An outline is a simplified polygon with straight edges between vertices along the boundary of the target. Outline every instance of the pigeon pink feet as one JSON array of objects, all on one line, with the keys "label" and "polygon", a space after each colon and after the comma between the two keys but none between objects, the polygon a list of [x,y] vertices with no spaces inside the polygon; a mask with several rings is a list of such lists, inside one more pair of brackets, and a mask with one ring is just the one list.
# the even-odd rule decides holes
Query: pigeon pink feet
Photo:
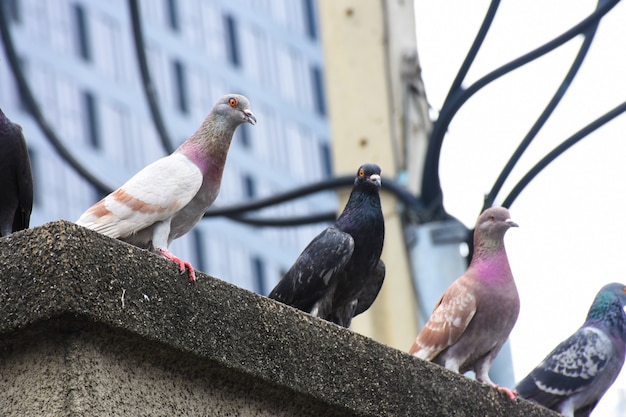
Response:
[{"label": "pigeon pink feet", "polygon": [[519,394],[515,391],[508,388],[496,385],[494,385],[495,388],[500,391],[505,393],[511,400],[515,400],[515,399],[518,395]]},{"label": "pigeon pink feet", "polygon": [[195,271],[192,265],[188,262],[182,260],[169,251],[165,249],[160,249],[156,249],[161,255],[170,260],[178,264],[180,268],[181,273],[188,269],[190,282],[195,282],[196,280]]}]

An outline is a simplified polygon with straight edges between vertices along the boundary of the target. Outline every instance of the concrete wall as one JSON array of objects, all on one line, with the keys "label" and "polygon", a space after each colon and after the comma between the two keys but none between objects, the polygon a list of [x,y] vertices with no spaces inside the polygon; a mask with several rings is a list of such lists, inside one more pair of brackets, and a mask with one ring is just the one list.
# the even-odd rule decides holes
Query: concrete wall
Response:
[{"label": "concrete wall", "polygon": [[286,306],[200,273],[196,285],[178,273],[177,266],[162,258],[61,220],[0,240],[0,416],[48,415],[53,416],[111,415],[156,416],[188,415],[193,416],[515,416],[532,417],[558,415],[522,400],[513,402],[500,392],[329,323],[314,318]]}]

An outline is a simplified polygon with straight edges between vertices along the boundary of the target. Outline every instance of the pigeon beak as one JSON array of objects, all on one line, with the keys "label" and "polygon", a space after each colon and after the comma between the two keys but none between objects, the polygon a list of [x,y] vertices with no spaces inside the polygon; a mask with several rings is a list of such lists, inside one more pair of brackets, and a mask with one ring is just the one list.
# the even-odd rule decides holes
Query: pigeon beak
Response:
[{"label": "pigeon beak", "polygon": [[371,174],[373,175],[370,175],[368,180],[373,183],[379,188],[381,187],[381,179],[380,175],[376,174]]},{"label": "pigeon beak", "polygon": [[508,219],[504,222],[510,227],[519,227],[517,223],[516,223],[510,219]]},{"label": "pigeon beak", "polygon": [[246,109],[247,110],[243,110],[244,116],[244,120],[249,123],[253,125],[255,125],[257,120],[253,113],[250,110]]}]

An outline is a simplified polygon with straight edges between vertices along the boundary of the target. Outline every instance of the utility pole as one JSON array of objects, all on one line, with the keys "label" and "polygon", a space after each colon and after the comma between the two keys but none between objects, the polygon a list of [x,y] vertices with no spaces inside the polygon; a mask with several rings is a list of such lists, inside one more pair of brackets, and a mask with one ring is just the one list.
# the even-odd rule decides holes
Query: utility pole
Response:
[{"label": "utility pole", "polygon": [[[331,128],[335,171],[339,174],[353,173],[361,163],[374,162],[382,166],[384,190],[384,177],[393,177],[401,181],[415,195],[420,195],[424,163],[431,123],[417,55],[413,0],[320,0],[318,4],[325,62],[326,93]],[[385,282],[377,300],[369,310],[353,320],[353,330],[400,350],[407,350],[438,299],[452,281],[464,272],[467,265],[459,250],[466,237],[467,228],[454,218],[420,224],[405,221],[395,200],[383,191],[382,200],[386,229],[385,245],[382,257],[387,267]],[[511,386],[514,382],[510,347],[507,342],[491,368],[492,380],[505,386]],[[341,199],[344,204],[349,194],[344,192]]]},{"label": "utility pole", "polygon": [[[325,78],[327,105],[331,127],[335,174],[353,174],[362,163],[371,162],[379,164],[382,169],[382,186],[384,191],[385,178],[405,179],[405,184],[413,193],[418,194],[430,122],[417,59],[413,2],[396,0],[322,0],[318,3],[325,64]],[[415,295],[400,209],[395,199],[383,191],[381,195],[386,230],[385,243],[382,258],[387,267],[385,281],[377,300],[369,310],[353,320],[353,330],[393,347],[403,350],[408,349],[418,331]],[[348,192],[341,192],[341,208],[348,198]]]}]

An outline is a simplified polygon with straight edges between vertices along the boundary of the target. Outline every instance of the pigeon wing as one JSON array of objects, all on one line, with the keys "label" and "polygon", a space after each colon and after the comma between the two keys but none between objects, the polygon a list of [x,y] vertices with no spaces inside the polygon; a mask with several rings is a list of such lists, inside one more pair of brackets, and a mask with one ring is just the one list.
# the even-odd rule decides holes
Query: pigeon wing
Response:
[{"label": "pigeon wing", "polygon": [[476,298],[460,279],[452,283],[444,293],[436,306],[428,321],[416,339],[409,353],[426,360],[431,360],[444,350],[458,341],[476,313]]},{"label": "pigeon wing", "polygon": [[595,379],[606,367],[610,360],[613,350],[609,337],[598,329],[591,327],[583,327],[570,337],[561,343],[523,380],[519,383],[516,389],[523,398],[534,400],[547,407],[552,407],[565,398],[571,395],[586,389],[593,383]]},{"label": "pigeon wing", "polygon": [[372,272],[365,287],[358,296],[358,303],[354,315],[355,316],[364,312],[372,305],[381,289],[383,284],[386,270],[385,264],[380,259],[377,265]]},{"label": "pigeon wing", "polygon": [[314,303],[320,299],[336,278],[344,269],[350,260],[354,249],[354,240],[349,234],[345,233],[334,227],[329,227],[312,240],[269,295],[273,299],[300,309],[304,311],[310,311]]},{"label": "pigeon wing", "polygon": [[166,219],[187,205],[194,197],[202,185],[203,175],[199,168],[183,154],[175,153],[158,160],[147,166],[130,179],[121,187],[87,210],[76,223],[114,238],[124,237],[137,232],[155,223]]}]

